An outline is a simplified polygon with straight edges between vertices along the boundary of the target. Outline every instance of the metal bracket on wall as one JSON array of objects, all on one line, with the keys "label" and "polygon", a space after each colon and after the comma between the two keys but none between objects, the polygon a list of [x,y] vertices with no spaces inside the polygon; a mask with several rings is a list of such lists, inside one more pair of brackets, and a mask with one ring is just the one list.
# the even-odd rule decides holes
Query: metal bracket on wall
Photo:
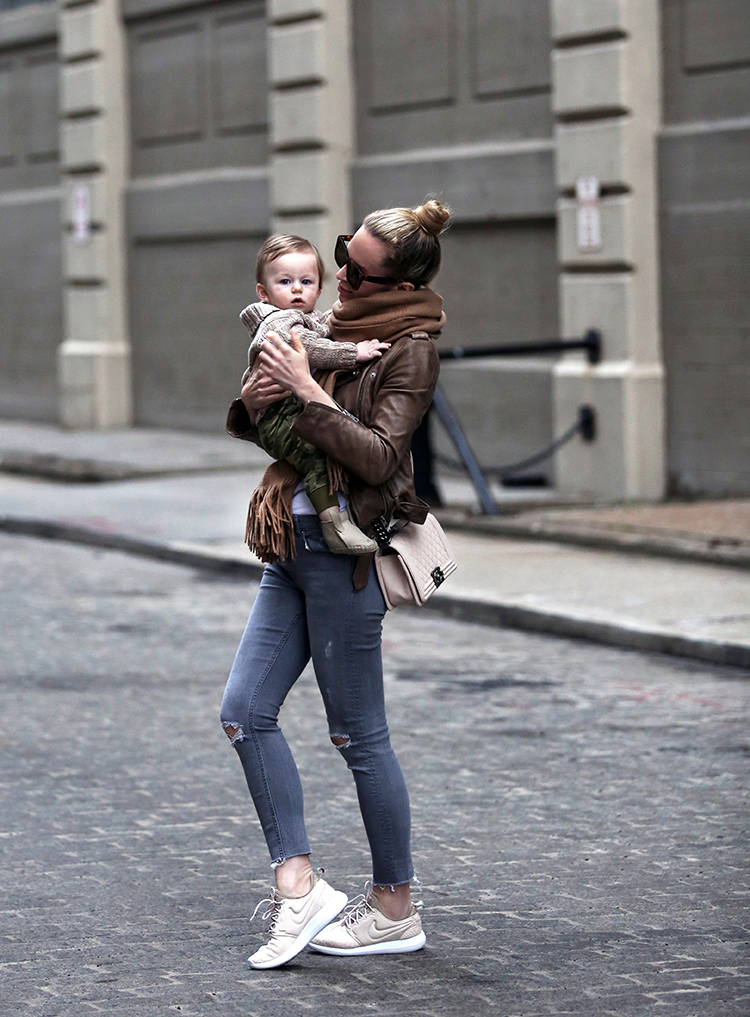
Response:
[{"label": "metal bracket on wall", "polygon": [[582,338],[568,339],[552,339],[526,343],[506,344],[496,346],[468,347],[439,350],[440,360],[451,360],[481,358],[500,356],[524,356],[536,354],[552,354],[577,350],[585,350],[589,365],[595,365],[601,362],[602,348],[602,339],[601,332],[590,328]]},{"label": "metal bracket on wall", "polygon": [[[433,407],[456,448],[476,490],[484,513],[490,515],[497,514],[497,507],[489,489],[486,479],[488,473],[498,474],[516,472],[520,468],[549,457],[578,433],[585,442],[593,442],[596,438],[596,415],[593,407],[587,405],[579,407],[578,420],[565,434],[539,453],[520,463],[514,464],[504,471],[499,468],[488,469],[480,467],[456,414],[442,390],[438,384],[433,400]],[[581,349],[585,351],[589,364],[593,366],[601,361],[602,351],[602,338],[600,330],[589,329],[582,338],[566,340],[554,339],[534,342],[487,347],[456,348],[439,352],[440,360],[453,360],[497,356],[524,356],[530,354],[551,354]]]},{"label": "metal bracket on wall", "polygon": [[440,420],[454,444],[470,476],[479,497],[484,513],[490,515],[497,514],[497,508],[483,474],[459,421],[448,400],[438,383],[433,398],[433,406]]}]

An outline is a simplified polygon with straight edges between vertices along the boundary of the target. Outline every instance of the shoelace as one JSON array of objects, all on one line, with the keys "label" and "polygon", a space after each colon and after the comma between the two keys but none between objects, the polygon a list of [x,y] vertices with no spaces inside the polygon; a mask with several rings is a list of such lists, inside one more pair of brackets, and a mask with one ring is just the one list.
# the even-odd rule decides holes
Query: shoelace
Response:
[{"label": "shoelace", "polygon": [[[370,902],[373,891],[373,882],[369,879],[365,884],[364,893],[348,902],[338,922],[350,927],[366,918],[368,914],[376,910]],[[423,908],[423,900],[413,900],[412,904],[418,911]],[[415,876],[414,881],[419,892],[423,892],[423,883]]]},{"label": "shoelace", "polygon": [[[276,890],[272,887],[270,897],[263,899],[259,902],[250,918],[250,922],[254,919],[260,909],[264,905],[269,905],[261,917],[263,921],[270,919],[268,930],[272,935],[274,932],[279,919],[282,901],[276,897]],[[322,878],[325,871],[322,867],[316,870],[318,877]]]},{"label": "shoelace", "polygon": [[348,927],[350,927],[365,919],[374,909],[370,902],[373,888],[372,881],[367,881],[365,885],[365,892],[349,901],[344,909],[341,922]]},{"label": "shoelace", "polygon": [[273,935],[280,916],[281,900],[276,898],[272,889],[272,896],[262,900],[258,903],[250,919],[251,922],[255,917],[262,906],[267,905],[267,909],[262,915],[263,922],[269,919],[268,932]]}]

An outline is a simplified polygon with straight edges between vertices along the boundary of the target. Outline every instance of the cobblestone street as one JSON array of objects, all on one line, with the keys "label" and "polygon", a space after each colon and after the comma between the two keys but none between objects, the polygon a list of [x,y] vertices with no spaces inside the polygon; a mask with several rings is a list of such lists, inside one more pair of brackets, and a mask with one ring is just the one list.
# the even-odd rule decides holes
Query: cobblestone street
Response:
[{"label": "cobblestone street", "polygon": [[[0,534],[0,594],[5,637],[0,672],[0,1014],[65,1017],[103,1012],[143,1017],[172,1014],[243,1017],[454,1015],[747,1017],[749,1011],[747,825],[750,684],[745,671],[402,612],[385,619],[385,662],[390,726],[412,796],[415,861],[422,881],[427,949],[409,956],[340,959],[306,952],[278,971],[251,971],[245,960],[260,942],[262,923],[248,919],[271,882],[268,856],[237,759],[220,728],[218,710],[225,679],[256,588],[253,583],[125,555]],[[311,671],[294,688],[281,718],[302,774],[314,861],[336,887],[354,896],[368,877],[368,854],[350,775],[331,744]]]}]

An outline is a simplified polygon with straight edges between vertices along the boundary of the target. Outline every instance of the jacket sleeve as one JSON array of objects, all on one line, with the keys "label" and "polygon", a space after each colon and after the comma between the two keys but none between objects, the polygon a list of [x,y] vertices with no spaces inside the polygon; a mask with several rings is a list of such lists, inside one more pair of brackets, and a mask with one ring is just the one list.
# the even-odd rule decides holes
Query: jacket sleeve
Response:
[{"label": "jacket sleeve", "polygon": [[296,433],[335,459],[370,485],[378,485],[389,479],[404,456],[409,452],[412,435],[431,403],[437,381],[439,361],[433,342],[426,339],[410,339],[399,356],[389,358],[381,378],[366,367],[367,380],[375,374],[375,388],[368,427],[336,408],[311,400],[296,419],[293,428]]},{"label": "jacket sleeve", "polygon": [[232,402],[229,409],[226,424],[226,430],[233,437],[250,441],[259,445],[259,438],[257,430],[250,420],[249,415],[245,406],[240,398],[235,398]]}]

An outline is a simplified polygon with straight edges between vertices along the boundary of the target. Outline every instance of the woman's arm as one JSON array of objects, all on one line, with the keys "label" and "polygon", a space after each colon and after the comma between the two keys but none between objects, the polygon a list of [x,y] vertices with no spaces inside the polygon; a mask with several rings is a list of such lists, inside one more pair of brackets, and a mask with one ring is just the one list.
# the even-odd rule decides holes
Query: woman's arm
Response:
[{"label": "woman's arm", "polygon": [[259,440],[256,428],[258,411],[288,396],[289,392],[271,378],[260,365],[254,363],[252,371],[249,367],[243,377],[240,398],[234,399],[228,412],[226,426],[228,433],[234,437],[251,441],[258,445]]},{"label": "woman's arm", "polygon": [[315,399],[309,401],[293,425],[293,430],[307,440],[330,455],[369,484],[376,485],[384,482],[393,474],[402,458],[408,453],[413,433],[431,403],[439,370],[439,360],[433,341],[426,339],[405,340],[406,345],[388,360],[382,379],[378,379],[367,426],[338,410],[332,402],[324,403]]},{"label": "woman's arm", "polygon": [[292,346],[285,342],[275,333],[268,334],[254,363],[254,368],[242,386],[240,398],[233,401],[227,419],[227,430],[232,436],[258,442],[256,429],[257,412],[293,393],[305,402],[313,398],[336,409],[336,405],[311,376],[306,352],[297,335],[291,331]]}]

